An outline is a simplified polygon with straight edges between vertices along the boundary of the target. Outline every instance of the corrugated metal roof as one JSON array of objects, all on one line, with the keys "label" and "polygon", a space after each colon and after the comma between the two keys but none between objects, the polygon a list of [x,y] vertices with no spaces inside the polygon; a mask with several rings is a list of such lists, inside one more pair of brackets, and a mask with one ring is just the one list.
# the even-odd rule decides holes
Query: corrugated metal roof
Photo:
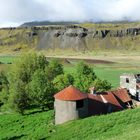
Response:
[{"label": "corrugated metal roof", "polygon": [[102,99],[99,95],[95,94],[87,94],[89,99],[97,100],[98,101],[102,102]]},{"label": "corrugated metal roof", "polygon": [[118,97],[121,101],[125,103],[126,102],[132,101],[131,100],[131,99],[126,89],[119,89],[117,90],[112,92],[114,95]]},{"label": "corrugated metal roof", "polygon": [[88,98],[91,99],[104,103],[104,104],[109,103],[112,105],[113,105],[119,108],[123,108],[122,107],[116,98],[113,94],[112,92],[99,92],[94,95],[95,94],[88,94]]},{"label": "corrugated metal roof", "polygon": [[100,93],[104,98],[107,102],[108,103],[109,103],[121,109],[122,107],[115,97],[112,92],[103,92],[105,93]]},{"label": "corrugated metal roof", "polygon": [[105,114],[107,111],[105,103],[103,102],[101,96],[97,94],[88,94],[88,100],[89,98],[88,105],[88,110],[90,115],[94,115]]},{"label": "corrugated metal roof", "polygon": [[54,95],[55,99],[63,100],[68,101],[73,101],[85,99],[87,98],[87,94],[82,93],[82,92],[73,86],[70,86],[66,88]]}]

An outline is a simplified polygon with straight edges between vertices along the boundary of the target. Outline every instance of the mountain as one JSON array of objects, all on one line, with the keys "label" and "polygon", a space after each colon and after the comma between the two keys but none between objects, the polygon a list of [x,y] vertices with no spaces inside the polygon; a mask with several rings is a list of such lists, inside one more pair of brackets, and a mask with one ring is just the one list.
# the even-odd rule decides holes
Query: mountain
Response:
[{"label": "mountain", "polygon": [[121,51],[125,51],[125,52],[129,50],[133,51],[137,51],[140,50],[140,23],[123,23],[114,24],[110,23],[106,24],[97,24],[89,23],[70,25],[58,25],[58,22],[57,25],[39,26],[30,26],[32,27],[26,25],[24,28],[23,26],[16,28],[1,28],[0,31],[0,52],[2,52],[2,50],[8,50],[13,52],[19,52],[26,49],[34,49],[38,50],[55,51],[57,52],[62,51],[74,52],[99,51],[106,51],[110,50]]},{"label": "mountain", "polygon": [[19,26],[22,27],[29,27],[38,26],[42,26],[55,25],[65,25],[78,24],[78,22],[62,22],[64,21],[57,22],[43,21],[31,21],[33,22],[28,22],[24,23],[21,25]]}]

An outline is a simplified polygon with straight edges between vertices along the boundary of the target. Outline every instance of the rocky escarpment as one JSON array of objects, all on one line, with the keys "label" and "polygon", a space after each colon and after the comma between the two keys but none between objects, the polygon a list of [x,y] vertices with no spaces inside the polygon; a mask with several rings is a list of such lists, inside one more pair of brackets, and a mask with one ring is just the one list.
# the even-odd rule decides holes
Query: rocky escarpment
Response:
[{"label": "rocky escarpment", "polygon": [[[101,49],[105,48],[109,49],[109,48],[113,49],[117,49],[119,48],[124,49],[135,48],[133,49],[139,48],[140,39],[139,38],[140,32],[140,28],[130,28],[115,30],[117,29],[105,29],[103,30],[91,28],[83,28],[79,26],[73,25],[69,25],[67,26],[59,26],[39,27],[9,28],[0,29],[0,46],[9,46],[7,47],[14,46],[18,46],[35,47],[38,49],[53,49],[53,50],[57,48],[64,49],[71,48],[78,51],[81,50],[83,51],[88,50],[97,49],[95,48]],[[14,49],[19,51],[21,49]]]}]

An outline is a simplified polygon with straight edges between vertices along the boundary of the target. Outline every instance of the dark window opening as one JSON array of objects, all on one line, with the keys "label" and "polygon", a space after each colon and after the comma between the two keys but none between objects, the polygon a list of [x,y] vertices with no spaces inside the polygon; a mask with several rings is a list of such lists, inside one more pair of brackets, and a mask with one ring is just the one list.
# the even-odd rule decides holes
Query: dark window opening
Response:
[{"label": "dark window opening", "polygon": [[83,108],[84,106],[84,100],[80,100],[76,101],[76,109]]},{"label": "dark window opening", "polygon": [[129,83],[129,78],[126,78],[126,83]]}]

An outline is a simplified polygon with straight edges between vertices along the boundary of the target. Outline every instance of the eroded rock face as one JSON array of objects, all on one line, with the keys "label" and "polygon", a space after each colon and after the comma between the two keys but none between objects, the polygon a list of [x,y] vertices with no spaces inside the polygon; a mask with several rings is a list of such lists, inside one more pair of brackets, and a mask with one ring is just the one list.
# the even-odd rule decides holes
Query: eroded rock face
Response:
[{"label": "eroded rock face", "polygon": [[[140,28],[132,28],[117,30],[106,30],[108,29],[103,30],[99,30],[91,28],[91,29],[82,28],[82,27],[74,25],[70,25],[66,26],[58,26],[40,27],[36,27],[26,28],[28,27],[20,28],[8,28],[0,29],[0,44],[1,46],[5,46],[16,45],[16,44],[21,42],[31,46],[30,44],[36,39],[37,39],[37,43],[32,45],[36,45],[35,47],[39,49],[45,49],[49,48],[53,49],[58,48],[71,48],[78,51],[81,50],[85,50],[91,48],[91,49],[99,47],[104,47],[109,48],[111,47],[116,48],[121,46],[122,47],[126,47],[122,40],[123,39],[128,38],[126,37],[132,38],[140,35]],[[8,34],[7,36],[3,36],[1,33],[1,29],[9,33]],[[19,29],[18,33],[15,31]],[[134,44],[131,45],[135,45],[135,43],[133,40]],[[9,41],[6,40],[10,39],[9,40]],[[20,32],[21,29],[21,34]],[[118,41],[121,40],[120,42]]]}]

